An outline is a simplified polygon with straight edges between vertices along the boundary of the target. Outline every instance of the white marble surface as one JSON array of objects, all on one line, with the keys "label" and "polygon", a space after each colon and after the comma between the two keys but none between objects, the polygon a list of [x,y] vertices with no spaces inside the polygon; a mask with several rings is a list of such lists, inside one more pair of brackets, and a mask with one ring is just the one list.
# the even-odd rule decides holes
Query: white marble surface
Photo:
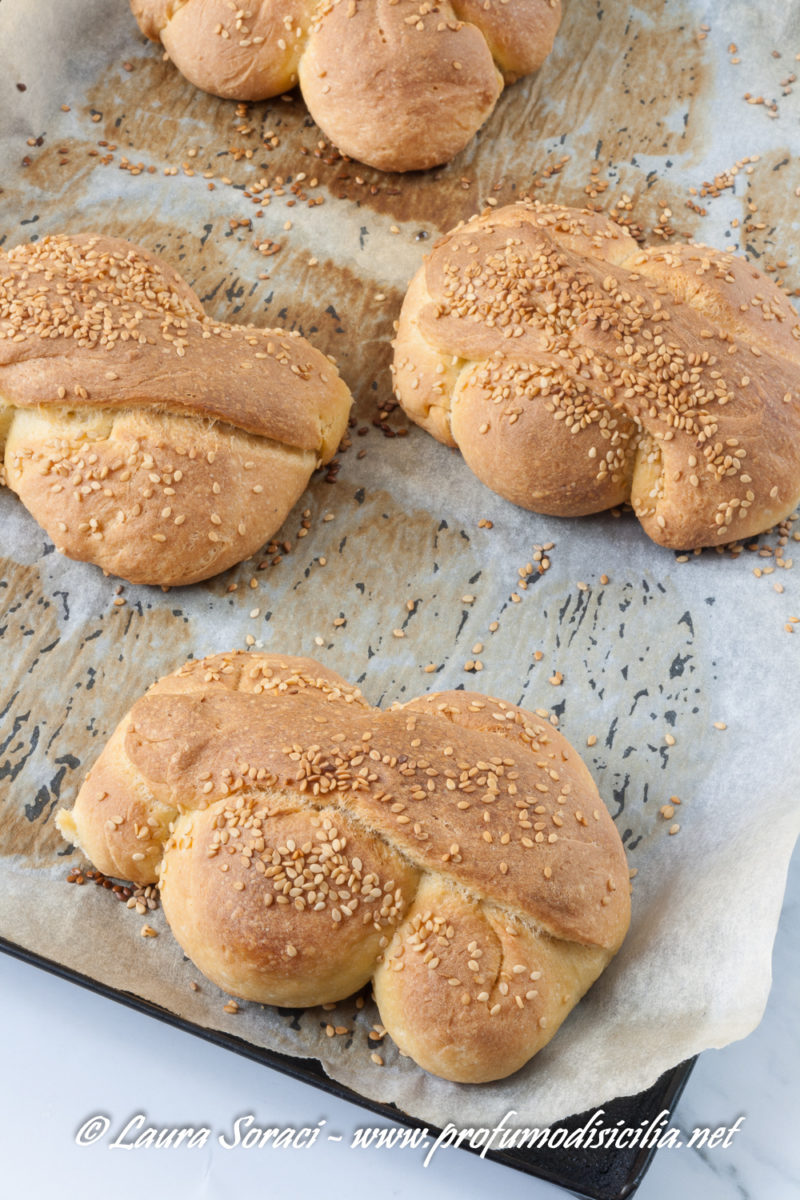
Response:
[{"label": "white marble surface", "polygon": [[[0,1144],[4,1196],[73,1198],[158,1193],[197,1200],[223,1200],[242,1187],[248,1194],[305,1197],[322,1191],[334,1200],[374,1191],[385,1198],[413,1193],[415,1200],[456,1200],[502,1191],[505,1200],[557,1200],[563,1190],[459,1150],[440,1150],[426,1168],[422,1150],[352,1150],[348,1145],[355,1129],[381,1121],[356,1107],[0,954],[0,1020],[3,1032]],[[775,950],[773,991],[761,1026],[745,1041],[701,1056],[672,1120],[687,1133],[697,1126],[732,1126],[742,1114],[746,1118],[728,1150],[661,1149],[638,1192],[639,1200],[795,1200],[800,1194],[800,1045],[796,1034],[800,973],[800,854],[795,853]],[[222,1149],[214,1138],[250,1112],[264,1125],[311,1127],[324,1120],[323,1134],[342,1134],[341,1143],[318,1138],[312,1147],[290,1150]],[[201,1148],[111,1150],[111,1137],[139,1112],[154,1126],[209,1126],[215,1133]],[[81,1148],[75,1144],[76,1131],[95,1113],[111,1118],[110,1133],[96,1144]]]}]

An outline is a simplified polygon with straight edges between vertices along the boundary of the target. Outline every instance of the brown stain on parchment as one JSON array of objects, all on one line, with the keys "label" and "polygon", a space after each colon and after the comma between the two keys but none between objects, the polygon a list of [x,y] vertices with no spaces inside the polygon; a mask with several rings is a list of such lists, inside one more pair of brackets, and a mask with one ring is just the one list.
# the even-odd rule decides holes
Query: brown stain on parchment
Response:
[{"label": "brown stain on parchment", "polygon": [[[787,290],[793,291],[800,286],[800,265],[793,251],[800,222],[800,162],[786,147],[760,153],[757,166],[737,194],[739,226],[735,233],[734,249],[768,272],[771,278]],[[750,209],[750,204],[755,205],[755,212]]]},{"label": "brown stain on parchment", "polygon": [[[390,492],[374,487],[360,487],[351,479],[335,488],[335,496],[317,476],[302,502],[312,514],[307,539],[295,542],[290,555],[258,574],[259,590],[247,590],[247,582],[253,576],[252,561],[204,585],[216,599],[221,599],[232,581],[238,584],[240,606],[259,605],[261,620],[248,623],[247,630],[274,649],[288,653],[321,653],[313,639],[321,635],[326,650],[340,648],[345,657],[333,665],[348,677],[353,677],[353,659],[347,647],[359,642],[358,661],[362,672],[370,658],[389,649],[408,651],[407,664],[419,672],[426,645],[447,645],[452,653],[457,646],[463,607],[460,597],[482,572],[479,550],[468,532],[421,508],[406,510]],[[335,519],[327,523],[320,518],[333,507]],[[403,629],[404,639],[395,639],[395,629]],[[346,623],[337,629],[332,621],[342,618]],[[291,517],[283,532],[292,533]]]},{"label": "brown stain on parchment", "polygon": [[[305,639],[305,652],[315,653],[358,684],[370,676],[370,702],[379,703],[383,697],[372,693],[377,678],[383,691],[408,697],[428,689],[429,678],[422,670],[430,655],[448,656],[467,652],[460,635],[464,606],[460,599],[475,578],[482,575],[479,550],[466,531],[422,509],[404,510],[391,494],[375,488],[353,490],[341,488],[334,523],[316,524],[314,534],[293,556],[289,570],[294,578],[260,631],[278,649],[296,645],[298,637]],[[369,672],[369,662],[375,657],[390,667],[388,671]],[[332,622],[343,618],[346,625],[336,628]],[[324,645],[318,648],[312,638],[322,637]],[[327,559],[324,568],[317,565],[320,557]]]},{"label": "brown stain on parchment", "polygon": [[[541,120],[536,132],[543,138],[559,137],[571,129],[578,132],[587,150],[600,146],[602,154],[610,163],[642,154],[655,157],[682,156],[685,164],[704,152],[710,117],[705,101],[714,81],[707,52],[697,36],[696,13],[686,0],[642,0],[634,5],[609,5],[598,1],[568,5],[555,51],[536,80],[542,93]],[[554,104],[547,102],[548,87],[562,100]]]},{"label": "brown stain on parchment", "polygon": [[[65,777],[77,761],[60,738],[64,724],[64,703],[60,676],[53,667],[59,655],[60,635],[57,610],[58,598],[46,595],[38,567],[19,564],[9,559],[0,566],[0,634],[6,652],[0,749],[0,855],[23,855],[32,864],[50,863],[65,847],[52,822],[41,818],[51,799],[57,800]],[[48,783],[42,784],[38,764],[49,751]],[[43,683],[32,684],[34,673]]]},{"label": "brown stain on parchment", "polygon": [[354,415],[360,423],[374,416],[376,400],[391,393],[389,370],[392,354],[393,325],[402,302],[402,292],[358,275],[353,268],[332,258],[321,259],[317,265],[309,266],[309,252],[288,242],[284,251],[270,259],[270,280],[259,281],[246,245],[237,257],[220,255],[216,269],[208,272],[222,279],[212,306],[229,310],[227,320],[298,331],[323,352],[332,356],[356,400]]},{"label": "brown stain on parchment", "polygon": [[137,589],[133,608],[112,606],[117,581],[108,580],[108,609],[78,630],[69,628],[69,597],[65,592],[49,596],[36,566],[26,567],[7,561],[2,568],[3,593],[8,596],[0,615],[7,668],[4,681],[4,709],[0,739],[0,857],[23,856],[27,866],[46,868],[73,859],[53,820],[59,806],[70,807],[85,775],[112,731],[134,700],[166,669],[165,663],[180,662],[190,653],[191,625],[180,617],[179,599],[164,604],[151,589]]}]

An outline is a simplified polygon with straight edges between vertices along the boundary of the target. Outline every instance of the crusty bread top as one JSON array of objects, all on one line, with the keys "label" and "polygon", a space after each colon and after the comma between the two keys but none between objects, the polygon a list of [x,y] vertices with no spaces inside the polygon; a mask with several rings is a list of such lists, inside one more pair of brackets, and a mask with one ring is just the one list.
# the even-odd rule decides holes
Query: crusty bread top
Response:
[{"label": "crusty bread top", "polygon": [[132,0],[132,10],[143,32],[152,40],[160,40],[176,65],[191,83],[215,94],[240,100],[261,100],[293,87],[298,81],[313,118],[343,153],[381,169],[403,171],[421,169],[445,162],[463,148],[491,113],[504,84],[539,68],[552,47],[561,16],[560,0],[331,0],[256,0],[245,9],[230,0]]},{"label": "crusty bread top", "polygon": [[465,146],[492,111],[503,88],[503,79],[494,62],[485,39],[476,26],[456,22],[448,4],[449,20],[440,11],[421,14],[417,2],[392,5],[388,0],[373,0],[353,8],[341,3],[323,3],[298,67],[301,90],[312,116],[343,153],[384,170],[404,171],[428,168],[449,160]]},{"label": "crusty bread top", "polygon": [[539,69],[550,52],[561,20],[561,0],[450,0],[457,19],[476,25],[486,39],[496,64],[503,74],[506,83]]},{"label": "crusty bread top", "polygon": [[[582,759],[549,722],[508,702],[464,691],[432,694],[383,712],[373,708],[343,679],[311,660],[239,653],[193,662],[159,682],[134,705],[126,719],[124,737],[125,772],[139,777],[157,805],[180,811],[203,809],[226,796],[254,794],[299,796],[309,808],[340,807],[419,868],[438,873],[470,893],[524,914],[553,935],[614,950],[620,937],[620,913],[628,907],[627,867],[619,836]],[[76,807],[79,838],[81,821],[113,819],[113,795],[93,808],[90,774],[86,794]]]},{"label": "crusty bread top", "polygon": [[[442,440],[460,445],[471,467],[506,496],[539,511],[578,515],[630,499],[648,534],[660,543],[682,549],[734,540],[769,527],[790,513],[800,497],[800,319],[785,295],[755,267],[731,255],[699,245],[638,246],[629,234],[604,215],[556,206],[524,202],[475,217],[440,240],[411,285],[399,326],[394,364],[399,398],[410,415]],[[549,493],[535,495],[532,483],[548,471],[545,451],[558,468]],[[506,492],[498,466],[501,451],[510,476]]]},{"label": "crusty bread top", "polygon": [[220,421],[287,446],[314,452],[321,463],[332,458],[343,432],[351,399],[330,360],[297,334],[220,323],[208,318],[192,288],[160,258],[121,239],[88,234],[50,237],[0,253],[0,406],[117,409],[147,408],[151,411],[193,415]]}]

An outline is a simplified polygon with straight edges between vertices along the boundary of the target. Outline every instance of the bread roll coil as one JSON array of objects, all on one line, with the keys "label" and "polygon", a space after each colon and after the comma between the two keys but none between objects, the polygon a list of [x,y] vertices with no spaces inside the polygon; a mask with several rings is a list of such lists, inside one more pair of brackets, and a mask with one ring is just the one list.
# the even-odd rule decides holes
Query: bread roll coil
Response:
[{"label": "bread roll coil", "polygon": [[74,809],[57,814],[59,829],[105,873],[143,884],[159,881],[165,915],[181,947],[206,975],[231,994],[258,1002],[292,1007],[341,1000],[372,979],[382,1021],[400,1049],[429,1071],[454,1081],[479,1082],[504,1077],[522,1066],[552,1035],[621,944],[630,916],[628,871],[621,840],[584,763],[550,722],[505,701],[463,691],[436,693],[384,711],[370,707],[356,689],[313,660],[233,652],[191,663],[157,682],[121,722],[80,790]]},{"label": "bread roll coil", "polygon": [[597,512],[629,501],[647,534],[660,545],[684,551],[748,538],[786,519],[800,499],[800,319],[782,290],[745,260],[698,244],[639,246],[623,228],[599,213],[525,201],[476,216],[441,238],[410,284],[399,319],[393,367],[397,397],[408,415],[442,442],[459,447],[467,464],[484,483],[517,505],[550,515],[575,516]]},{"label": "bread roll coil", "polygon": [[207,317],[191,287],[160,258],[117,238],[83,235],[50,237],[0,254],[0,481],[14,490],[60,551],[135,583],[182,585],[207,578],[254,554],[282,524],[318,466],[331,460],[345,430],[353,398],[330,360],[297,334],[221,323]]},{"label": "bread roll coil", "polygon": [[213,94],[242,101],[262,100],[293,88],[298,82],[313,119],[342,153],[385,171],[410,171],[446,162],[463,149],[491,114],[505,84],[539,68],[551,50],[561,13],[560,0],[256,0],[245,9],[228,0],[132,0],[132,10],[146,37],[159,42],[188,81]]}]

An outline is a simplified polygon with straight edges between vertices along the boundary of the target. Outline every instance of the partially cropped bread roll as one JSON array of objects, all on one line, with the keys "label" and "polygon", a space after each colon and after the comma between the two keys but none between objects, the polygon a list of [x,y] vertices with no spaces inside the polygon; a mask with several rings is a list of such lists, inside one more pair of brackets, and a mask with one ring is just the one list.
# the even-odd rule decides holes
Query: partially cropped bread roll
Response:
[{"label": "partially cropped bread roll", "polygon": [[278,529],[305,488],[313,470],[333,457],[346,426],[352,399],[331,361],[297,334],[219,323],[205,316],[198,297],[173,269],[154,255],[119,239],[85,235],[52,237],[0,254],[0,480],[14,490],[60,551],[136,583],[187,584],[213,575],[253,554]]},{"label": "partially cropped bread roll", "polygon": [[560,20],[561,0],[437,0],[436,4],[413,0],[256,0],[244,9],[226,0],[132,0],[132,10],[145,35],[161,43],[186,79],[209,92],[238,100],[263,100],[299,84],[314,120],[342,153],[384,170],[407,171],[446,163],[465,146],[490,115],[505,84],[539,68],[550,51]]},{"label": "partially cropped bread roll", "polygon": [[288,1006],[324,1003],[345,997],[371,979],[383,1022],[399,1047],[432,1072],[454,1081],[479,1082],[507,1076],[545,1045],[621,944],[631,914],[628,873],[621,840],[584,763],[550,723],[508,702],[462,691],[428,695],[384,712],[373,708],[345,681],[313,660],[233,652],[192,663],[155,684],[125,717],[90,772],[71,811],[57,814],[59,829],[105,873],[144,884],[159,880],[166,918],[183,949],[205,974],[231,994],[260,1002]]},{"label": "partially cropped bread roll", "polygon": [[658,245],[643,249],[610,218],[587,211],[523,202],[473,218],[441,239],[411,282],[399,318],[393,367],[397,397],[410,417],[446,444],[458,446],[475,475],[502,496],[533,511],[566,516],[594,513],[629,500],[649,537],[664,546],[684,550],[749,538],[788,517],[800,499],[800,319],[784,293],[746,260],[700,245]]}]

